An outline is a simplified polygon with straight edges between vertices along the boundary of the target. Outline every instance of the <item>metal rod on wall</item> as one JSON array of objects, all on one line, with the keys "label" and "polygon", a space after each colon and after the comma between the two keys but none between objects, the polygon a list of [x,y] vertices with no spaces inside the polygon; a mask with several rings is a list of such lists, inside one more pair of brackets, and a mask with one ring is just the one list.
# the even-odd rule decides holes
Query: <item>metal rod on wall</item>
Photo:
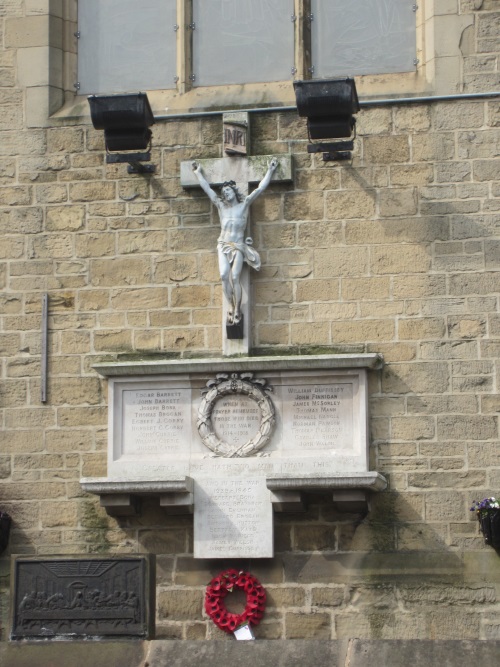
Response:
[{"label": "metal rod on wall", "polygon": [[48,348],[48,294],[44,294],[42,297],[42,335],[41,358],[41,402],[43,403],[47,401],[47,370]]}]

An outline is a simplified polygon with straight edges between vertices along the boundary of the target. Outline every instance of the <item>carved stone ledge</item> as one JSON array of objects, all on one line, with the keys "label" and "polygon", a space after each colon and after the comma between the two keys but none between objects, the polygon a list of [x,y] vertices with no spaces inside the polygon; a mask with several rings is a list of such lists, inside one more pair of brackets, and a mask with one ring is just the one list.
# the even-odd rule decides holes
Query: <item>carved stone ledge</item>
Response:
[{"label": "carved stone ledge", "polygon": [[303,492],[333,491],[332,498],[334,503],[338,510],[346,512],[367,512],[369,508],[368,504],[370,492],[383,491],[387,486],[387,482],[381,474],[376,472],[363,472],[324,477],[307,475],[303,476],[272,476],[267,478],[267,487],[272,491],[272,500],[274,509],[281,512],[292,511],[299,511],[304,507]]},{"label": "carved stone ledge", "polygon": [[187,514],[192,513],[194,504],[193,495],[193,480],[189,477],[180,478],[164,481],[135,480],[131,481],[124,481],[106,478],[83,478],[79,481],[84,491],[100,496],[100,505],[105,508],[107,513],[112,516],[135,516],[140,513],[140,499],[151,497],[159,497],[160,505],[168,514]]},{"label": "carved stone ledge", "polygon": [[167,360],[158,359],[152,360],[99,362],[92,366],[101,376],[108,377],[158,375],[164,374],[189,373],[213,373],[215,367],[218,372],[270,371],[299,370],[331,370],[360,368],[375,369],[382,369],[384,362],[382,355],[374,353],[361,353],[357,354],[272,356],[240,357],[236,359],[223,358]]}]

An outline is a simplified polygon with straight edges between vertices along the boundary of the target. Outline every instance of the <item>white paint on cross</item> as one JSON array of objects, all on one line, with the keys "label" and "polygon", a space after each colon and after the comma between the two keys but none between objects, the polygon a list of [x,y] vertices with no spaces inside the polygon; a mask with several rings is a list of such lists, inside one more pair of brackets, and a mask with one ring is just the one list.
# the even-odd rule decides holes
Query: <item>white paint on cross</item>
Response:
[{"label": "white paint on cross", "polygon": [[[269,172],[270,163],[274,160],[278,163],[272,171],[270,182],[283,182],[292,180],[292,167],[290,154],[275,158],[271,156],[233,156],[216,159],[207,159],[185,161],[181,163],[181,185],[185,188],[201,187],[199,175],[194,172],[200,166],[198,174],[202,174],[208,186],[220,186],[229,181],[234,181],[237,188],[243,197],[248,197],[249,185],[261,182]],[[222,324],[223,328],[223,356],[242,355],[248,355],[250,348],[251,318],[250,279],[248,266],[244,265],[241,275],[240,282],[242,289],[241,308],[243,315],[243,339],[230,339],[225,335],[227,322],[231,315],[231,305],[225,297],[223,300]],[[244,236],[248,237],[250,222],[249,218]]]}]

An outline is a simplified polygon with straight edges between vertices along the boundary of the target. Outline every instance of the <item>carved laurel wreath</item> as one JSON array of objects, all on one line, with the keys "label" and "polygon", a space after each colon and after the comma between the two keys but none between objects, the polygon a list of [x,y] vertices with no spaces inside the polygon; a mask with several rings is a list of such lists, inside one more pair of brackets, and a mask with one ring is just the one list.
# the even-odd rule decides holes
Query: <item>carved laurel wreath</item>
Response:
[{"label": "carved laurel wreath", "polygon": [[[244,457],[253,455],[265,446],[269,441],[275,425],[275,413],[274,406],[270,398],[266,393],[273,390],[267,384],[266,380],[254,378],[252,373],[234,373],[230,375],[221,373],[207,383],[207,389],[202,391],[203,398],[198,411],[197,428],[203,443],[218,456],[225,457]],[[253,438],[241,445],[232,445],[218,438],[214,431],[211,418],[213,409],[216,403],[222,396],[240,394],[247,396],[256,402],[261,412],[261,421],[259,429]]]}]

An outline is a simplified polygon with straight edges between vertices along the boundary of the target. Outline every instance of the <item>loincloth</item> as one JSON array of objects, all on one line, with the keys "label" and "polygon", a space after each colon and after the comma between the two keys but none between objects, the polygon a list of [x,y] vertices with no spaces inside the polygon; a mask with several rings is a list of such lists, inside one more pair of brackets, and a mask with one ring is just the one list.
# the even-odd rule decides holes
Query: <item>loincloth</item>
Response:
[{"label": "loincloth", "polygon": [[250,266],[256,270],[259,270],[261,266],[261,261],[260,256],[256,250],[251,246],[244,242],[231,242],[219,240],[217,246],[227,257],[229,264],[232,265],[236,256],[237,251],[242,254],[245,262]]}]

